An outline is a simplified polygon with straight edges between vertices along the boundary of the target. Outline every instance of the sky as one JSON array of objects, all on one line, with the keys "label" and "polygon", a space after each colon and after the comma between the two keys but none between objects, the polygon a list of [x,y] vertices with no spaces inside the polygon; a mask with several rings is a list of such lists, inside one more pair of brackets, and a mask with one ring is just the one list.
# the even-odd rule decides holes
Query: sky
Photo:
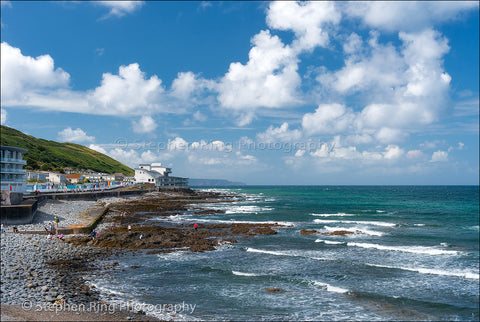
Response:
[{"label": "sky", "polygon": [[479,5],[477,1],[337,2],[275,2],[37,1],[5,1],[1,0],[1,124],[44,139],[81,144],[103,153],[133,168],[140,163],[160,162],[173,169],[173,175],[194,178],[225,179],[255,185],[423,185],[479,184]]}]

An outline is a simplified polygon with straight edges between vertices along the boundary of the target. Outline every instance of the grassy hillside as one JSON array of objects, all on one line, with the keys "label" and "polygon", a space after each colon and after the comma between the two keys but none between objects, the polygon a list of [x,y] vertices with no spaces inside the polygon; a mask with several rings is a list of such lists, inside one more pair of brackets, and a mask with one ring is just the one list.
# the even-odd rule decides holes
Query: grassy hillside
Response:
[{"label": "grassy hillside", "polygon": [[58,168],[91,169],[95,171],[109,173],[121,172],[127,175],[133,175],[134,171],[125,165],[103,154],[81,145],[70,143],[61,143],[37,138],[25,134],[17,130],[5,126],[1,126],[0,137],[1,145],[25,148],[29,151],[23,156],[27,163],[26,169],[39,170],[52,170]]}]

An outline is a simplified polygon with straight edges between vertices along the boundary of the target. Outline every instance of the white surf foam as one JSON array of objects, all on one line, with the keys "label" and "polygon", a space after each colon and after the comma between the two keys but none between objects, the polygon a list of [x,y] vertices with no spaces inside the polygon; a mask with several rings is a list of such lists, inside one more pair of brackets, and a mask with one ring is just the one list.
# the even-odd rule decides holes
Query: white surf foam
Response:
[{"label": "white surf foam", "polygon": [[[360,227],[352,227],[348,228],[340,227],[336,227],[324,226],[324,229],[328,231],[328,232],[339,231],[343,230],[355,233],[356,234],[359,232],[362,234],[364,234],[372,236],[383,236],[383,233],[381,232],[371,230]],[[355,235],[348,234],[350,235],[346,235],[350,237],[357,236]]]},{"label": "white surf foam", "polygon": [[387,211],[383,210],[376,210],[377,213],[384,213]]},{"label": "white surf foam", "polygon": [[275,251],[262,250],[258,249],[251,248],[247,248],[247,252],[261,253],[273,255],[282,256],[290,256],[292,255],[283,252]]},{"label": "white surf foam", "polygon": [[247,213],[256,213],[273,210],[273,208],[269,207],[261,207],[253,205],[244,205],[242,206],[235,206],[225,207],[225,210],[224,208],[226,214]]},{"label": "white surf foam", "polygon": [[346,293],[350,291],[347,289],[342,288],[333,286],[327,283],[320,282],[316,281],[313,281],[313,284],[317,286],[319,286],[326,289],[326,290],[330,292],[341,293]]},{"label": "white surf foam", "polygon": [[341,217],[346,216],[354,216],[354,214],[340,213],[327,213],[321,214],[311,213],[312,216],[329,217],[337,216]]},{"label": "white surf foam", "polygon": [[433,247],[417,246],[388,246],[376,244],[366,243],[362,243],[348,242],[346,246],[353,246],[365,248],[370,248],[382,250],[395,251],[414,253],[432,255],[452,255],[459,253],[456,251],[438,249]]},{"label": "white surf foam", "polygon": [[361,221],[341,220],[332,220],[318,219],[314,219],[315,224],[316,223],[326,223],[324,224],[339,223],[356,224],[369,225],[373,225],[387,227],[393,227],[397,225],[393,223],[392,223],[373,221]]},{"label": "white surf foam", "polygon": [[277,256],[281,256],[300,257],[307,258],[317,260],[325,261],[332,260],[328,258],[308,256],[304,254],[292,253],[283,252],[279,251],[273,251],[250,248],[250,247],[245,250],[248,252],[260,253],[267,254]]},{"label": "white surf foam", "polygon": [[318,239],[314,241],[317,243],[322,242],[326,244],[330,244],[334,245],[339,244],[344,244],[344,242],[336,241],[332,241],[326,240]]},{"label": "white surf foam", "polygon": [[251,276],[249,277],[256,276],[261,276],[260,274],[250,273],[241,272],[237,271],[233,271],[231,272],[235,275],[242,276]]},{"label": "white surf foam", "polygon": [[405,270],[409,271],[418,272],[424,274],[429,274],[445,276],[452,276],[461,277],[469,279],[479,279],[479,273],[477,272],[457,270],[449,271],[439,269],[421,268],[402,267],[398,266],[381,265],[373,264],[367,264],[366,265],[370,266],[386,268]]},{"label": "white surf foam", "polygon": [[241,224],[276,224],[280,226],[290,227],[294,227],[296,225],[294,222],[276,221],[250,221],[228,220],[207,219],[199,218],[186,218],[185,216],[175,215],[174,216],[170,216],[163,218],[160,217],[154,220],[160,221],[169,220],[167,221],[182,222],[189,222],[208,223]]},{"label": "white surf foam", "polygon": [[414,226],[425,226],[425,224],[414,224]]},{"label": "white surf foam", "polygon": [[228,220],[224,220],[206,219],[202,219],[186,218],[182,220],[185,221],[189,221],[207,223],[215,223],[236,224],[276,224],[282,226],[288,227],[292,227],[296,224],[292,222],[274,221],[248,221]]}]

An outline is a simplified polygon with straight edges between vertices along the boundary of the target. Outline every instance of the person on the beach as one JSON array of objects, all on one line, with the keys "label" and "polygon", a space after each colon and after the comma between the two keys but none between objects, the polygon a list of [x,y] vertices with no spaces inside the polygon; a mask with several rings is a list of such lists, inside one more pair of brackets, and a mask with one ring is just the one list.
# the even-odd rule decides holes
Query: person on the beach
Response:
[{"label": "person on the beach", "polygon": [[96,233],[95,231],[92,231],[91,234],[93,241],[95,239]]},{"label": "person on the beach", "polygon": [[58,216],[55,216],[55,223],[57,228],[58,228],[59,218]]},{"label": "person on the beach", "polygon": [[44,228],[48,234],[47,239],[51,239],[53,235],[51,230],[50,230],[46,227],[44,227]]},{"label": "person on the beach", "polygon": [[130,233],[131,229],[131,225],[128,225],[128,230]]},{"label": "person on the beach", "polygon": [[50,223],[50,231],[53,236],[56,232],[55,228],[53,223]]},{"label": "person on the beach", "polygon": [[111,229],[113,230],[115,228],[115,224],[113,221],[111,224]]},{"label": "person on the beach", "polygon": [[195,223],[194,226],[195,231],[197,231],[198,225],[199,224]]},{"label": "person on the beach", "polygon": [[5,225],[3,224],[1,224],[1,232],[2,234],[5,233]]},{"label": "person on the beach", "polygon": [[17,226],[13,226],[13,233],[18,233],[19,232]]}]

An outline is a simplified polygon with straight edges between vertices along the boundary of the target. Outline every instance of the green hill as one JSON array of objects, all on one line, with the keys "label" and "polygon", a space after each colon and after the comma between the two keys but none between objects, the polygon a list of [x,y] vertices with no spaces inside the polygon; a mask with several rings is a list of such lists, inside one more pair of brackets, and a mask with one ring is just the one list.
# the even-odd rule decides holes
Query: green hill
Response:
[{"label": "green hill", "polygon": [[25,134],[17,130],[5,126],[1,126],[0,139],[2,145],[25,148],[29,151],[23,156],[27,163],[26,169],[37,170],[51,170],[66,167],[76,169],[89,169],[100,172],[111,173],[119,172],[128,175],[133,175],[134,171],[125,165],[103,154],[78,144],[68,143],[61,143],[37,138]]}]

